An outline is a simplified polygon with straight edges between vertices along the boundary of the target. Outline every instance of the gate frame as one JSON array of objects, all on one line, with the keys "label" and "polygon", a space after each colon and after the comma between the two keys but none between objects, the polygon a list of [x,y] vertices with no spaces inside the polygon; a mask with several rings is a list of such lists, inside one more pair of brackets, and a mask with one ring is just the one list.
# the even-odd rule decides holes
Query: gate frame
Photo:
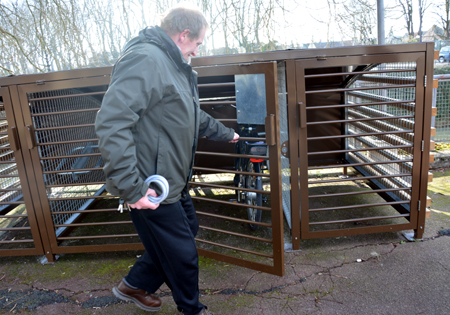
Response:
[{"label": "gate frame", "polygon": [[[295,115],[296,121],[289,124],[289,144],[288,153],[292,169],[298,169],[299,164],[298,155],[299,150],[297,132],[299,125],[299,112],[296,100],[297,96],[295,87],[297,78],[295,74],[295,60],[310,59],[322,59],[326,58],[386,54],[421,53],[425,53],[425,72],[426,78],[424,94],[423,129],[422,138],[424,145],[422,153],[419,196],[420,204],[417,224],[414,228],[415,238],[422,239],[425,221],[429,161],[431,126],[431,114],[434,54],[434,43],[428,42],[426,43],[417,43],[367,46],[351,46],[331,48],[277,51],[236,55],[209,56],[192,59],[192,66],[213,65],[221,65],[235,63],[251,63],[269,61],[286,61],[286,71],[288,98],[288,110],[289,116]],[[300,250],[300,228],[292,223],[292,242],[294,250]],[[299,191],[299,173],[291,172],[291,190]],[[300,209],[291,212],[291,222],[300,222]],[[291,209],[293,209],[292,205],[300,203],[299,194],[291,194]]]},{"label": "gate frame", "polygon": [[29,177],[27,171],[27,164],[28,152],[22,148],[21,144],[20,135],[22,133],[21,123],[21,112],[20,107],[16,105],[19,97],[16,85],[6,87],[0,87],[0,94],[2,94],[8,126],[8,131],[7,131],[10,148],[14,155],[14,161],[16,165],[26,211],[32,237],[34,242],[35,248],[1,250],[1,255],[12,256],[37,255],[49,254],[50,248],[46,236],[46,231],[40,228],[43,222],[42,217],[35,207],[36,200],[32,199],[32,189],[30,189],[30,183],[34,177]]},{"label": "gate frame", "polygon": [[[273,61],[268,62],[248,64],[236,64],[199,67],[193,69],[198,72],[198,77],[217,75],[219,71],[220,75],[253,74],[265,73],[266,107],[267,111],[265,120],[266,140],[269,150],[270,172],[271,218],[273,253],[273,266],[245,260],[227,255],[198,248],[199,254],[207,257],[275,275],[283,276],[285,271],[284,258],[284,242],[283,219],[282,201],[281,178],[281,148],[280,139],[278,94],[277,63]],[[225,71],[220,72],[220,68]]]},{"label": "gate frame", "polygon": [[[421,162],[421,149],[424,102],[423,93],[425,73],[424,61],[425,59],[425,53],[406,53],[401,55],[391,55],[381,54],[352,57],[336,57],[323,60],[319,59],[304,59],[295,61],[295,68],[297,80],[297,101],[299,113],[298,119],[300,120],[298,149],[300,164],[300,187],[306,187],[300,190],[301,201],[299,206],[294,209],[300,209],[301,223],[301,239],[309,239],[316,238],[333,237],[396,231],[414,229],[417,225],[419,198]],[[412,151],[413,151],[413,162],[411,175],[412,179],[411,185],[410,216],[409,223],[386,225],[319,231],[309,231],[309,198],[308,169],[309,163],[308,156],[307,123],[306,108],[309,104],[306,104],[305,69],[312,69],[336,67],[342,67],[357,64],[362,64],[406,62],[413,62],[414,60],[417,64],[416,69],[415,97],[416,101],[414,140]],[[340,164],[335,167],[351,167],[353,164]],[[377,190],[372,190],[375,194]]]}]

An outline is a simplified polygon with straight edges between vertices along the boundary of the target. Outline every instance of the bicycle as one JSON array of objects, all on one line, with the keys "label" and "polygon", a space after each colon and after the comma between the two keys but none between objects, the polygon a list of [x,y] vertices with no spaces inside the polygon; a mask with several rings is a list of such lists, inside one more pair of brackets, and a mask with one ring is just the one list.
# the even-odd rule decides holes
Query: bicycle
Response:
[{"label": "bicycle", "polygon": [[[262,218],[262,210],[250,206],[256,206],[260,207],[267,202],[267,198],[262,193],[244,190],[237,190],[237,201],[249,205],[247,212],[248,220],[256,222],[261,222]],[[257,174],[268,168],[267,163],[265,159],[242,157],[236,158],[236,170],[240,172],[251,173]],[[241,141],[236,144],[236,153],[246,155],[265,156],[267,153],[267,144],[262,141]],[[262,182],[262,177],[257,175],[245,174],[240,174],[235,176],[235,187],[263,191]],[[239,128],[241,137],[265,137],[265,132],[257,132],[255,127],[250,125],[246,125]],[[249,225],[252,230],[257,230],[259,225],[250,223]]]}]

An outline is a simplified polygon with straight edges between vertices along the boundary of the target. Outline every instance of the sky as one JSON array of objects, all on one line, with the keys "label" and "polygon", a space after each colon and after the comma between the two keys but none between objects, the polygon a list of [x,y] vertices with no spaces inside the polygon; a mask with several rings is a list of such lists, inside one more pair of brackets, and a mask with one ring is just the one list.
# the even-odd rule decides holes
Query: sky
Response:
[{"label": "sky", "polygon": [[[290,47],[291,44],[296,45],[306,44],[314,42],[323,42],[332,41],[351,40],[352,35],[349,26],[344,26],[345,33],[343,33],[337,24],[334,17],[329,15],[328,1],[326,0],[276,0],[278,4],[284,5],[286,12],[277,11],[275,22],[277,28],[273,35],[273,39]],[[385,23],[385,38],[387,38],[392,30],[393,35],[400,38],[407,34],[405,19],[398,10],[394,12],[386,9],[397,2],[393,0],[384,0],[386,10]],[[425,13],[422,30],[425,32],[438,22],[434,7],[430,7]],[[215,33],[214,40],[214,47],[216,48],[225,46],[223,34]],[[418,14],[418,8],[414,7],[413,11],[415,16],[414,25],[414,31],[417,32],[419,27]],[[374,17],[372,31],[372,38],[377,39],[376,11]],[[431,3],[436,3],[443,0],[425,0]],[[413,3],[416,7],[418,0],[413,0]],[[262,42],[267,42],[268,38],[262,38]],[[206,42],[209,43],[212,39],[207,37]],[[374,5],[376,6],[376,0],[371,0]],[[329,0],[330,1],[340,2],[340,0]],[[340,4],[340,8],[344,7]]]},{"label": "sky", "polygon": [[[338,27],[330,17],[327,2],[327,0],[306,0],[297,2],[301,3],[295,7],[291,4],[286,5],[290,8],[291,12],[285,14],[285,25],[290,27],[285,28],[293,30],[290,32],[283,32],[281,35],[286,39],[282,40],[289,43],[289,39],[295,38],[300,43],[307,43],[313,41],[327,41],[327,38],[332,41],[334,40],[338,41],[342,39],[350,39],[342,35]],[[402,36],[406,34],[405,21],[399,11],[397,14],[389,13],[385,18],[385,35],[388,36],[391,29],[393,30],[395,36]],[[437,21],[434,8],[430,7],[425,14],[424,24],[421,30],[426,31],[432,27]],[[414,8],[416,14],[416,18],[413,22],[415,31],[418,32],[419,23],[417,13],[417,8]],[[385,7],[394,3],[392,0],[384,0]],[[375,23],[373,31],[376,38],[377,36],[377,27]],[[330,28],[327,27],[327,21],[331,21]],[[294,1],[284,1],[287,2],[292,3]]]}]

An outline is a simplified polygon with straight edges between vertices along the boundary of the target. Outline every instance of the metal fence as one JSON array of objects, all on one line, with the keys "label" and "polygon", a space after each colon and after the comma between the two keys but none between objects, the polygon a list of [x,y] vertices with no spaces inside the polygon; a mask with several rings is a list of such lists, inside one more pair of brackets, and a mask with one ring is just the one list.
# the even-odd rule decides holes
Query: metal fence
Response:
[{"label": "metal fence", "polygon": [[436,128],[436,135],[434,138],[434,142],[450,142],[450,75],[435,75],[434,78],[439,80],[438,88],[434,92],[433,106],[437,106],[437,114],[435,118],[432,123],[432,126]]}]

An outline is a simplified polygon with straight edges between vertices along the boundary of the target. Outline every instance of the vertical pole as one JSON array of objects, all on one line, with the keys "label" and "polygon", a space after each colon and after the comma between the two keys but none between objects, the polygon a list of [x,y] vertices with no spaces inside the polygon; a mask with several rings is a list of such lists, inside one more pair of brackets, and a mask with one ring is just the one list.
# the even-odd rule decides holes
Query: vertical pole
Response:
[{"label": "vertical pole", "polygon": [[384,45],[385,43],[385,21],[384,14],[385,16],[384,9],[384,0],[377,0],[377,19],[378,39],[378,45]]}]

